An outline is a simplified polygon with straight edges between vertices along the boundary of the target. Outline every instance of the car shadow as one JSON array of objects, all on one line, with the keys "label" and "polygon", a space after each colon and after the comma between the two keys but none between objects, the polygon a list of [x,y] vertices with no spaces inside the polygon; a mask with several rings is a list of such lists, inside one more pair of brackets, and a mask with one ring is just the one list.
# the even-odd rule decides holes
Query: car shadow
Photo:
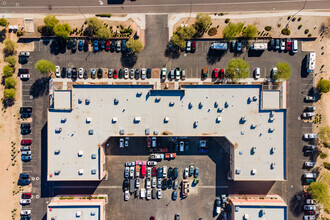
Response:
[{"label": "car shadow", "polygon": [[171,50],[169,47],[167,47],[164,53],[164,56],[172,59],[178,59],[180,56],[180,52],[175,50]]},{"label": "car shadow", "polygon": [[132,68],[136,63],[138,58],[136,54],[134,53],[122,53],[121,59],[121,63],[123,67]]}]

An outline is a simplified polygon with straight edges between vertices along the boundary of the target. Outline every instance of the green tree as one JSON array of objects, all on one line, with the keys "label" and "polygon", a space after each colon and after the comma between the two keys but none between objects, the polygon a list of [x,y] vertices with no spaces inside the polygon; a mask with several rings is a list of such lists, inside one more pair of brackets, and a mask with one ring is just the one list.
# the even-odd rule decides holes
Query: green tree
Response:
[{"label": "green tree", "polygon": [[3,67],[3,74],[5,77],[9,77],[13,75],[14,71],[14,68],[10,67],[12,66],[7,65]]},{"label": "green tree", "polygon": [[228,41],[236,38],[242,31],[244,24],[240,22],[238,23],[229,23],[223,30],[223,35],[224,39]]},{"label": "green tree", "polygon": [[141,41],[139,40],[135,40],[131,38],[130,38],[127,43],[127,45],[126,43],[127,48],[131,49],[131,52],[134,53],[140,53],[142,50],[143,49],[143,45]]},{"label": "green tree", "polygon": [[12,88],[8,89],[4,89],[4,97],[7,99],[14,100],[16,96],[16,90]]},{"label": "green tree", "polygon": [[55,35],[58,37],[62,38],[63,39],[68,39],[69,35],[71,31],[71,26],[70,28],[69,24],[65,23],[63,24],[57,24],[54,28],[53,30]]},{"label": "green tree", "polygon": [[235,80],[248,77],[250,73],[250,67],[248,63],[242,59],[240,58],[233,58],[232,61],[231,59],[227,65],[226,72],[226,77],[230,78],[233,80]]},{"label": "green tree", "polygon": [[274,80],[281,79],[289,80],[291,76],[291,68],[289,64],[285,63],[278,63],[277,65],[277,69],[278,71],[276,75],[274,76]]},{"label": "green tree", "polygon": [[208,29],[212,22],[212,20],[210,16],[208,15],[210,14],[204,13],[198,13],[196,17],[196,20],[194,26],[198,33],[202,34]]},{"label": "green tree", "polygon": [[3,18],[0,18],[0,26],[7,26],[8,24],[8,23],[7,19]]},{"label": "green tree", "polygon": [[330,81],[325,79],[321,78],[317,84],[317,90],[321,93],[326,93],[330,91]]},{"label": "green tree", "polygon": [[44,75],[49,74],[50,71],[54,72],[56,71],[56,67],[55,66],[51,61],[43,59],[42,59],[38,61],[37,61],[35,65],[35,69],[39,71],[40,71],[40,73]]},{"label": "green tree", "polygon": [[248,38],[248,39],[252,39],[256,37],[257,37],[258,32],[258,28],[254,25],[248,25],[244,30],[243,28],[242,35],[242,36]]},{"label": "green tree", "polygon": [[108,39],[111,37],[111,33],[109,29],[106,27],[104,26],[102,27],[96,31],[96,35],[95,33],[96,37],[97,37],[101,39],[107,40]]},{"label": "green tree", "polygon": [[17,46],[17,45],[13,40],[7,39],[5,40],[4,41],[4,46],[5,44],[4,52],[8,55],[14,54],[16,50]]},{"label": "green tree", "polygon": [[46,27],[50,33],[53,33],[53,30],[54,28],[59,22],[55,15],[47,15],[44,19],[44,23]]},{"label": "green tree", "polygon": [[312,182],[307,189],[308,191],[312,196],[315,199],[319,202],[324,204],[330,200],[329,192],[326,184],[322,182]]},{"label": "green tree", "polygon": [[186,27],[178,27],[175,32],[174,32],[172,37],[171,40],[173,44],[181,48],[185,48],[186,46],[186,40],[188,40],[192,38],[195,35],[196,31],[194,27],[190,26]]},{"label": "green tree", "polygon": [[13,56],[9,56],[5,58],[5,61],[9,63],[11,67],[15,67],[15,66],[17,62],[17,61],[16,57],[12,55]]},{"label": "green tree", "polygon": [[90,29],[92,29],[94,35],[95,34],[96,34],[98,30],[102,28],[103,26],[104,28],[104,25],[101,19],[100,19],[96,17],[93,17],[86,19],[87,24]]},{"label": "green tree", "polygon": [[12,77],[7,77],[5,80],[5,87],[9,89],[11,88],[15,88],[16,84],[17,83],[15,78],[11,76]]}]

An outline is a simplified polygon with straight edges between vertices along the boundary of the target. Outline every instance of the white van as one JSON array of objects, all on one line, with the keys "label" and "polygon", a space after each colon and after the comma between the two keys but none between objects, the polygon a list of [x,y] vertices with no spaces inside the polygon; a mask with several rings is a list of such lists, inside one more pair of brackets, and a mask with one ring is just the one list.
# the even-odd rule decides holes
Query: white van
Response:
[{"label": "white van", "polygon": [[314,179],[318,176],[314,173],[304,173],[304,178],[309,179]]},{"label": "white van", "polygon": [[260,69],[258,66],[255,70],[255,79],[259,79],[260,77]]},{"label": "white van", "polygon": [[293,53],[297,53],[298,51],[298,41],[297,40],[293,40],[292,51]]}]

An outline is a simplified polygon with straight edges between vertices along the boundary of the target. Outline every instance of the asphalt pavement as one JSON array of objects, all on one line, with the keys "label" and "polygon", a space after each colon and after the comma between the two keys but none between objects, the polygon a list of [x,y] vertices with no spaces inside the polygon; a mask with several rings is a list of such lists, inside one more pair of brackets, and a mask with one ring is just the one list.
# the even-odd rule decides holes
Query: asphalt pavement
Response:
[{"label": "asphalt pavement", "polygon": [[234,2],[231,0],[178,0],[180,1],[172,0],[163,1],[159,0],[138,0],[134,1],[116,0],[89,0],[71,1],[59,0],[55,1],[49,0],[27,0],[23,1],[16,0],[12,1],[2,1],[1,13],[38,13],[57,14],[68,13],[72,14],[76,13],[80,14],[103,13],[152,13],[203,12],[228,12],[251,11],[276,11],[283,10],[320,9],[325,10],[330,8],[330,2],[327,0],[276,0],[237,0]]}]

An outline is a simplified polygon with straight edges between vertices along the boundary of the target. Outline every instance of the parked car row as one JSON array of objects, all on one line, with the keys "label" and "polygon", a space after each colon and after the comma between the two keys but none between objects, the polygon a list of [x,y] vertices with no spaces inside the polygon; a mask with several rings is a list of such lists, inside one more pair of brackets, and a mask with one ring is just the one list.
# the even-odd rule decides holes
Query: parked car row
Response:
[{"label": "parked car row", "polygon": [[24,64],[27,63],[30,56],[30,52],[24,51],[23,51],[19,53],[19,60],[18,60],[20,64]]},{"label": "parked car row", "polygon": [[227,199],[225,194],[222,194],[221,197],[217,198],[216,197],[215,204],[215,208],[216,210],[215,209],[216,214],[220,214],[226,206],[227,203],[226,202]]},{"label": "parked car row", "polygon": [[307,193],[305,193],[304,199],[305,197],[304,211],[304,215],[303,219],[306,220],[315,220],[316,218],[316,216],[314,215],[319,214],[316,211],[317,207],[316,205],[316,201],[313,199],[312,198],[311,194]]},{"label": "parked car row", "polygon": [[32,159],[31,156],[31,148],[32,140],[30,139],[22,139],[21,142],[21,160],[25,162],[27,162],[31,160]]},{"label": "parked car row", "polygon": [[291,38],[283,39],[274,39],[272,38],[269,43],[269,49],[273,50],[286,51],[290,52],[291,51],[293,53],[297,53],[298,51],[298,40],[292,40]]},{"label": "parked car row", "polygon": [[[20,173],[18,183],[18,185],[23,186],[29,185],[31,182],[31,181],[30,177],[28,173]],[[31,193],[22,193],[21,195],[20,204],[23,205],[27,205],[31,204]],[[20,214],[24,220],[24,218],[29,218],[31,214],[31,210],[22,210],[20,213]]]},{"label": "parked car row", "polygon": [[[102,40],[96,39],[91,42],[92,49],[96,52],[103,50],[112,52],[116,51],[117,52],[129,52],[131,51],[126,45],[127,40]],[[78,40],[74,38],[70,38],[67,42],[66,46],[68,50],[72,50],[74,53],[76,50],[81,51],[88,51],[89,49],[89,43],[90,43],[88,39],[82,40]]]}]

